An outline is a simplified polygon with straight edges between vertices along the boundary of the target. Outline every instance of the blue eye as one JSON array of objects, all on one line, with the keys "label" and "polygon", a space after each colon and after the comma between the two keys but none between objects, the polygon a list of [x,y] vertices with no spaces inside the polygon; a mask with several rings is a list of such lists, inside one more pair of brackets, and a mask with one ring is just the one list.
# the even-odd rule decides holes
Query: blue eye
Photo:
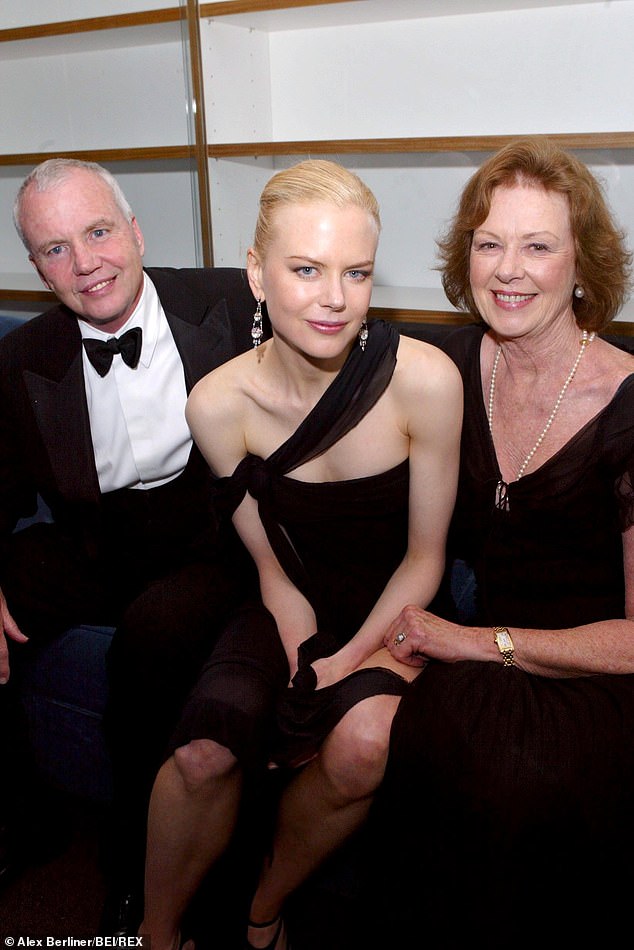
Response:
[{"label": "blue eye", "polygon": [[305,265],[295,270],[301,277],[312,277],[316,272],[315,267],[310,265]]},{"label": "blue eye", "polygon": [[51,248],[47,251],[47,254],[51,256],[58,256],[61,254],[63,250],[63,246],[59,245],[58,245]]}]

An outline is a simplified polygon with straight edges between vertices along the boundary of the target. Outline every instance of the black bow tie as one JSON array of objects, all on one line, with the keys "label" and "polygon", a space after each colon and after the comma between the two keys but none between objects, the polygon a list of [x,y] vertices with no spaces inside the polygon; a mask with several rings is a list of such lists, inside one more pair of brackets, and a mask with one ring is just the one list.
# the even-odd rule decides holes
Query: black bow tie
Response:
[{"label": "black bow tie", "polygon": [[111,366],[114,354],[120,353],[124,362],[132,368],[136,367],[140,358],[142,343],[142,329],[137,327],[129,330],[119,338],[111,337],[106,342],[93,339],[84,339],[83,342],[88,358],[100,376],[104,377],[108,372]]}]

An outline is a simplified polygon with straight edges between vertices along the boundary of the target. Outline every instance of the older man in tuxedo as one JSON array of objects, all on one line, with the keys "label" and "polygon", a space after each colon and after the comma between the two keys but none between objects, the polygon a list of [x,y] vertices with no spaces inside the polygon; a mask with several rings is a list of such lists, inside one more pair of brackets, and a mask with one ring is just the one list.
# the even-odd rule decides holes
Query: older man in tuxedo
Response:
[{"label": "older man in tuxedo", "polygon": [[[56,294],[60,304],[7,335],[0,346],[0,684],[9,682],[9,655],[28,655],[29,643],[48,638],[81,621],[117,626],[110,654],[110,703],[106,718],[113,758],[115,793],[108,865],[115,890],[103,932],[134,931],[141,912],[135,904],[142,887],[145,813],[150,789],[166,738],[183,700],[228,613],[254,582],[250,563],[231,530],[218,528],[210,498],[208,471],[191,438],[183,413],[187,394],[200,377],[249,346],[253,299],[241,269],[142,269],[143,234],[115,178],[100,165],[54,158],[39,166],[24,180],[13,209],[15,224],[42,282]],[[38,495],[49,506],[54,521],[13,532],[18,519],[34,511]]]}]

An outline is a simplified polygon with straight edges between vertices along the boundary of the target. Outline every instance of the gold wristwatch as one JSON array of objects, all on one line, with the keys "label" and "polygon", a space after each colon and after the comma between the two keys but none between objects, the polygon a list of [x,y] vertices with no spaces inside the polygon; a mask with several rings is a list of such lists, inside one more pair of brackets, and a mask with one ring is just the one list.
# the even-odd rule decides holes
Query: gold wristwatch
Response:
[{"label": "gold wristwatch", "polygon": [[511,637],[508,628],[504,627],[494,627],[493,629],[495,642],[503,658],[503,666],[510,667],[514,665],[514,645]]}]

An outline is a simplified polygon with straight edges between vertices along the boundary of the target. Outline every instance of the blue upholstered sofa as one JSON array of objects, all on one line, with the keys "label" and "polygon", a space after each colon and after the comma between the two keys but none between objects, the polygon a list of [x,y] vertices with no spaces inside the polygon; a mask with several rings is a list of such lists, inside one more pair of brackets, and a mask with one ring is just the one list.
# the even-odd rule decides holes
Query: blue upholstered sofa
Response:
[{"label": "blue upholstered sofa", "polygon": [[[105,657],[113,632],[112,628],[83,625],[69,630],[50,644],[37,648],[33,660],[19,669],[22,696],[37,764],[45,778],[55,787],[76,796],[100,803],[108,802],[111,791],[110,767],[102,732],[102,717],[107,695]],[[0,337],[21,323],[18,318],[0,315]],[[49,516],[43,504],[35,519],[46,520]],[[29,519],[17,526],[17,530],[34,520]]]},{"label": "blue upholstered sofa", "polygon": [[21,674],[21,690],[36,762],[44,778],[57,788],[76,796],[100,803],[107,803],[111,793],[110,765],[102,730],[102,718],[107,695],[105,658],[113,633],[113,628],[83,625],[70,629],[48,645],[37,648],[34,659]]}]

